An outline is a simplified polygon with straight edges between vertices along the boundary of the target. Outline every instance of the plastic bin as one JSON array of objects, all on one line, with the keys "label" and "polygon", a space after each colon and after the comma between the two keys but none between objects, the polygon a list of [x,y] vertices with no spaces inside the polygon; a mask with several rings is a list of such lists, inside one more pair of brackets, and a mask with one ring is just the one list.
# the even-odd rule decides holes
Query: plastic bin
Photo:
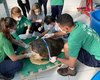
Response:
[{"label": "plastic bin", "polygon": [[95,30],[99,35],[100,37],[100,10],[94,10],[96,11],[92,11],[90,14],[90,24],[91,28]]},{"label": "plastic bin", "polygon": [[100,80],[100,71],[98,71],[93,77],[91,80]]}]

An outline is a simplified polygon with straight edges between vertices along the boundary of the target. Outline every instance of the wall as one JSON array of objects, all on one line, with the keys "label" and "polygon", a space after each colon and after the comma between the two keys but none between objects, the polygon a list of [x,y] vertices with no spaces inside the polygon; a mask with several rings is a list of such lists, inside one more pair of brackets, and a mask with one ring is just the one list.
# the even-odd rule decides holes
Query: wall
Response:
[{"label": "wall", "polygon": [[[65,1],[64,5],[63,12],[73,11],[77,11],[77,7],[84,6],[85,4],[85,0],[63,0]],[[18,6],[17,1],[18,0],[6,0],[8,4],[9,12],[13,6]],[[0,5],[0,17],[6,16],[5,10],[3,5],[1,3]],[[50,14],[50,10],[51,12],[50,7],[50,0],[48,0],[48,6],[47,4],[48,10],[48,14]],[[30,5],[31,7],[33,3],[34,5],[34,3],[38,1],[37,0],[28,0],[30,1]],[[100,0],[93,0],[94,2],[99,3],[100,3]]]}]

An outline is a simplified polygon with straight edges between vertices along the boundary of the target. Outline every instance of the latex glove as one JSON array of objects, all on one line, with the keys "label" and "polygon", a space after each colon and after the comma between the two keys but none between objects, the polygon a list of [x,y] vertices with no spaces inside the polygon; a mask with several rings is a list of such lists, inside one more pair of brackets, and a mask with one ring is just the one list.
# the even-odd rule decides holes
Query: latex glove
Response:
[{"label": "latex glove", "polygon": [[56,62],[57,57],[55,56],[50,58],[50,62],[52,63]]},{"label": "latex glove", "polygon": [[28,58],[32,56],[34,54],[30,52],[30,53],[23,54],[27,57],[25,58]]},{"label": "latex glove", "polygon": [[27,37],[27,35],[25,34],[20,34],[19,37],[21,39],[26,39]]},{"label": "latex glove", "polygon": [[25,35],[27,34],[20,34],[19,37],[20,39],[24,39],[31,38],[33,36],[31,34]]},{"label": "latex glove", "polygon": [[26,38],[32,38],[32,34],[25,35],[28,37]]},{"label": "latex glove", "polygon": [[31,46],[27,44],[26,43],[24,48],[26,48],[26,49],[30,47]]},{"label": "latex glove", "polygon": [[46,34],[42,37],[45,38],[49,38],[55,35],[53,34],[55,33],[50,33],[52,34]]},{"label": "latex glove", "polygon": [[38,28],[38,31],[41,31],[43,27],[44,26],[42,26]]},{"label": "latex glove", "polygon": [[41,37],[37,36],[36,39],[39,39]]}]

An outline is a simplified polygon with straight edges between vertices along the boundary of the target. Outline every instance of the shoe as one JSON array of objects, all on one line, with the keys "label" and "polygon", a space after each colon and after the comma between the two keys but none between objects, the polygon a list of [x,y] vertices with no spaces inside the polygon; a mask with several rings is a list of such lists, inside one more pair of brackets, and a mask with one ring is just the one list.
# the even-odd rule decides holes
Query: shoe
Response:
[{"label": "shoe", "polygon": [[0,80],[11,80],[11,79],[6,77],[1,74],[0,75]]},{"label": "shoe", "polygon": [[58,74],[63,75],[61,76],[66,76],[70,75],[71,76],[75,76],[77,72],[76,68],[73,70],[72,70],[68,67],[66,68],[61,68],[57,70]]},{"label": "shoe", "polygon": [[0,80],[12,80],[14,77],[14,75],[12,75],[9,77],[5,76],[0,73]]}]

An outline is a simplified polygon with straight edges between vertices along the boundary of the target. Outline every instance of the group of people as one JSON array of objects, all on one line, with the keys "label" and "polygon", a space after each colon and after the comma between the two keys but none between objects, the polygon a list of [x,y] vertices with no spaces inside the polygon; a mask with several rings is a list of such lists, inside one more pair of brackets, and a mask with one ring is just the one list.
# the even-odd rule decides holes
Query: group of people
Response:
[{"label": "group of people", "polygon": [[[18,72],[23,66],[22,59],[27,58],[31,56],[29,53],[17,55],[19,54],[15,53],[16,49],[16,46],[14,45],[21,46],[27,49],[29,46],[28,44],[24,43],[22,39],[23,39],[20,35],[25,33],[26,39],[30,33],[31,34],[35,31],[41,34],[36,38],[42,38],[40,37],[47,38],[59,38],[59,37],[63,39],[65,44],[64,45],[64,49],[65,57],[64,59],[60,58],[57,58],[57,60],[68,66],[65,68],[59,68],[57,71],[60,75],[65,76],[69,75],[74,76],[75,76],[77,72],[76,67],[76,61],[78,60],[84,64],[88,66],[95,67],[100,67],[100,36],[92,29],[85,24],[81,22],[78,21],[74,22],[72,16],[66,13],[65,14],[61,14],[60,12],[59,16],[54,16],[59,12],[55,11],[58,8],[61,12],[63,7],[64,6],[62,6],[64,2],[63,0],[51,0],[52,10],[52,12],[58,12],[53,14],[51,16],[47,16],[47,11],[45,11],[45,14],[42,13],[42,10],[40,4],[38,3],[33,4],[33,5],[30,11],[29,10],[29,14],[26,18],[25,15],[22,15],[21,12],[20,8],[16,7],[13,7],[11,10],[11,17],[7,17],[3,18],[0,19],[0,73],[5,79],[9,80],[13,78],[16,72]],[[55,3],[59,4],[60,6],[55,5]],[[43,1],[43,0],[40,0],[40,2]],[[48,1],[44,0],[45,1],[47,2]],[[44,16],[42,15],[46,15]],[[45,4],[46,6],[46,3]],[[56,17],[58,18],[55,18]]]},{"label": "group of people", "polygon": [[[61,15],[63,8],[64,4],[64,0],[50,0],[51,9],[51,13],[54,18],[59,17],[57,16]],[[17,2],[21,9],[23,13],[23,15],[27,17],[29,15],[26,15],[30,13],[29,12],[31,8],[30,9],[30,4],[29,0],[17,0]],[[38,2],[41,8],[43,4],[44,11],[44,14],[46,17],[47,13],[47,4],[48,0],[38,0]]]},{"label": "group of people", "polygon": [[[21,9],[18,7],[16,7],[16,6],[11,9],[11,16],[9,17],[1,18],[0,21],[0,78],[2,78],[6,80],[9,80],[13,78],[16,72],[18,72],[23,66],[23,64],[22,59],[31,57],[29,53],[24,54],[20,54],[16,53],[16,51],[18,47],[19,46],[20,46],[26,49],[30,46],[24,42],[23,43],[23,39],[24,39],[28,38],[29,34],[31,34],[35,31],[42,34],[36,37],[41,37],[43,36],[48,37],[45,34],[49,32],[51,28],[55,26],[55,22],[56,22],[55,18],[51,16],[46,16],[47,14],[47,10],[45,6],[47,5],[47,1],[45,0],[42,2],[41,2],[42,0],[39,1],[39,3],[34,3],[30,11],[29,2],[28,0],[17,0]],[[44,8],[44,12],[43,14],[42,9],[41,7],[43,3],[45,10]],[[21,34],[24,34],[25,36],[26,37],[22,38]],[[26,14],[25,9],[27,9],[28,13],[28,15]],[[21,10],[22,8],[23,14],[22,16]],[[44,1],[46,1],[45,3],[44,5]],[[44,26],[45,24],[45,28]]]}]

